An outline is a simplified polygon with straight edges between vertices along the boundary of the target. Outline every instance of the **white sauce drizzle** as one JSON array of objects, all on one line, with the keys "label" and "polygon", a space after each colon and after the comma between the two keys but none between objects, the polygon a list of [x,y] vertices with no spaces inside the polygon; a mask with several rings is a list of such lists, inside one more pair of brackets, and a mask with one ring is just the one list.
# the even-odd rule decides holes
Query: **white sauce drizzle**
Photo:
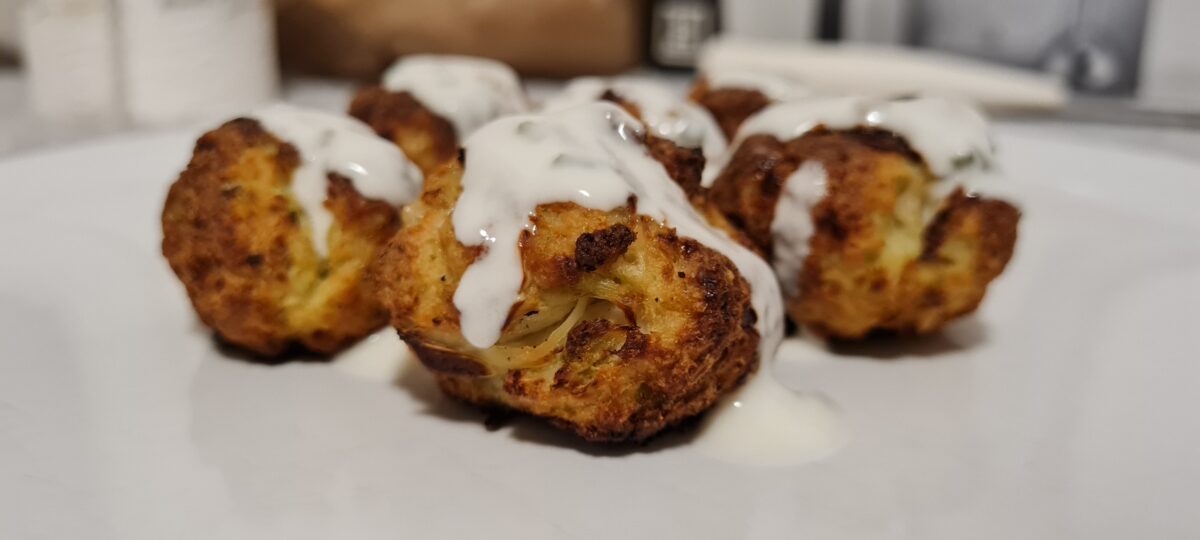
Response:
[{"label": "white sauce drizzle", "polygon": [[292,175],[291,188],[294,197],[308,216],[315,250],[321,257],[328,254],[327,238],[334,216],[324,205],[328,188],[327,174],[333,172],[348,178],[360,194],[368,198],[381,200],[397,208],[419,196],[423,176],[418,168],[393,144],[377,136],[370,127],[350,117],[281,104],[276,104],[251,114],[268,132],[297,148],[302,162]]},{"label": "white sauce drizzle", "polygon": [[973,160],[980,166],[989,166],[995,154],[986,119],[979,110],[960,102],[942,98],[924,97],[902,100],[875,102],[856,97],[838,97],[803,100],[772,105],[747,119],[740,129],[734,148],[750,134],[768,134],[785,141],[801,136],[819,125],[832,129],[851,129],[857,127],[873,127],[893,132],[905,139],[914,150],[921,155],[932,172],[939,177],[947,177],[956,171],[965,160]]},{"label": "white sauce drizzle", "polygon": [[738,464],[760,466],[781,466],[796,465],[818,460],[834,453],[844,445],[846,438],[840,412],[827,398],[815,393],[793,391],[782,385],[764,364],[760,369],[767,372],[753,375],[738,390],[722,399],[704,419],[701,433],[696,442],[699,451],[714,458]]},{"label": "white sauce drizzle", "polygon": [[809,251],[809,241],[815,230],[815,225],[810,217],[812,209],[823,199],[826,193],[827,175],[824,166],[817,160],[807,160],[786,179],[775,210],[775,216],[771,225],[773,248],[772,265],[786,295],[791,296],[797,293],[797,279]]},{"label": "white sauce drizzle", "polygon": [[452,55],[411,55],[398,60],[383,75],[383,86],[391,92],[406,91],[435,113],[449,121],[453,125],[460,140],[464,139],[481,126],[498,117],[526,112],[528,108],[517,76],[511,68],[500,62],[482,58]]},{"label": "white sauce drizzle", "polygon": [[340,352],[332,364],[334,368],[360,379],[382,383],[390,383],[395,381],[411,355],[410,351],[392,327],[387,327],[365,338],[358,343]]},{"label": "white sauce drizzle", "polygon": [[704,72],[703,77],[710,89],[738,89],[757,90],[773,101],[785,101],[812,96],[815,92],[798,80],[779,73],[758,70],[740,69],[724,69]]},{"label": "white sauce drizzle", "polygon": [[640,140],[644,135],[643,125],[615,104],[595,102],[553,113],[502,118],[480,129],[465,142],[466,160],[461,193],[452,215],[457,239],[465,245],[484,245],[488,249],[466,271],[453,298],[461,314],[462,332],[469,343],[480,348],[490,347],[498,340],[508,311],[517,300],[523,276],[518,245],[519,233],[532,227],[529,217],[540,203],[569,202],[605,211],[625,205],[631,195],[637,197],[638,212],[675,228],[680,236],[689,237],[729,257],[752,287],[752,303],[758,315],[757,328],[761,336],[760,358],[771,359],[783,333],[783,308],[778,285],[771,270],[763,260],[711,226],[692,207],[683,191],[667,174],[662,165],[651,157]]},{"label": "white sauce drizzle", "polygon": [[570,81],[558,95],[545,102],[542,108],[542,112],[556,112],[582,104],[598,100],[606,90],[611,90],[620,97],[633,103],[638,107],[642,120],[656,136],[670,140],[681,147],[701,149],[706,158],[711,159],[726,152],[726,141],[715,120],[704,108],[683,99],[665,87],[650,81],[635,79],[605,79],[594,77],[582,77]]}]

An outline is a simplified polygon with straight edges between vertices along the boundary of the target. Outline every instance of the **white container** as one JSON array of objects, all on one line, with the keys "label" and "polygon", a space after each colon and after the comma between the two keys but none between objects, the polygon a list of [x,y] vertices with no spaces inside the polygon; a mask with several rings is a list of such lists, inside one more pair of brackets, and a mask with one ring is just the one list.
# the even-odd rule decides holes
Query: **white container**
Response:
[{"label": "white container", "polygon": [[1184,110],[1194,112],[1200,111],[1200,62],[1197,58],[1200,42],[1196,37],[1196,24],[1200,19],[1200,3],[1195,0],[1158,0],[1150,5],[1143,49],[1138,95],[1146,108]]},{"label": "white container", "polygon": [[278,69],[275,51],[272,9],[268,0],[117,0],[123,57],[126,110],[135,125],[155,126],[214,120],[251,109],[276,97],[278,90]]},{"label": "white container", "polygon": [[796,41],[812,41],[818,36],[818,20],[820,16],[820,2],[816,0],[728,0],[721,2],[722,33],[727,36],[765,40]]},{"label": "white container", "polygon": [[19,16],[30,104],[34,114],[43,120],[75,123],[79,131],[87,131],[95,124],[110,124],[120,117],[121,104],[118,89],[118,61],[115,48],[113,10],[109,0],[29,0],[22,5]]}]

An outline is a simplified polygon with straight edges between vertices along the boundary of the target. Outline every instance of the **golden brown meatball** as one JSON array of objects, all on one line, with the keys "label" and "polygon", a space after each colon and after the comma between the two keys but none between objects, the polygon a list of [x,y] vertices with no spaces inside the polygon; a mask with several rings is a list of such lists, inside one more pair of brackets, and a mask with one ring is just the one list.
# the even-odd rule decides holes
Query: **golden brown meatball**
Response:
[{"label": "golden brown meatball", "polygon": [[[786,302],[791,319],[829,337],[858,338],[876,330],[921,334],[936,331],[952,319],[975,310],[984,296],[988,283],[1002,272],[1015,246],[1019,211],[1006,202],[968,196],[960,189],[943,201],[930,194],[934,176],[904,140],[885,131],[866,129],[835,131],[817,129],[795,139],[783,142],[767,134],[747,137],[713,186],[713,198],[732,222],[742,227],[769,259],[781,256],[773,251],[772,224],[775,219],[811,219],[816,230],[808,242],[809,252],[796,276],[779,276],[798,285]],[[810,215],[776,216],[776,208],[788,177],[808,160],[819,160],[826,173],[826,194],[812,210]]]},{"label": "golden brown meatball", "polygon": [[354,98],[349,109],[349,114],[367,124],[381,136],[394,142],[425,175],[430,175],[442,165],[454,158],[457,153],[460,141],[452,124],[446,119],[429,110],[409,93],[404,91],[392,92],[378,86],[362,89]]},{"label": "golden brown meatball", "polygon": [[591,441],[642,440],[706,409],[756,367],[758,340],[748,284],[727,257],[638,213],[636,201],[610,211],[591,210],[568,202],[537,206],[533,230],[524,233],[519,244],[524,278],[518,301],[510,310],[498,343],[481,351],[464,339],[453,296],[466,269],[480,253],[480,247],[465,247],[457,241],[450,216],[461,191],[462,166],[457,160],[427,179],[421,199],[406,210],[404,228],[390,241],[382,254],[377,276],[382,299],[392,314],[392,324],[449,395],[482,406],[508,408],[544,418]]},{"label": "golden brown meatball", "polygon": [[704,79],[698,79],[692,89],[688,98],[706,109],[715,119],[727,139],[732,141],[739,127],[746,119],[762,110],[771,104],[771,99],[759,90],[747,88],[711,88]]},{"label": "golden brown meatball", "polygon": [[385,241],[400,227],[398,211],[387,203],[362,197],[347,178],[330,174],[326,206],[334,216],[327,259],[318,256],[311,239],[306,218],[290,192],[291,177],[301,161],[297,149],[268,133],[253,119],[237,119],[201,136],[188,167],[170,189],[162,215],[163,253],[184,286],[200,319],[226,341],[260,355],[275,356],[296,345],[317,353],[333,353],[385,324],[387,315],[362,277]]}]

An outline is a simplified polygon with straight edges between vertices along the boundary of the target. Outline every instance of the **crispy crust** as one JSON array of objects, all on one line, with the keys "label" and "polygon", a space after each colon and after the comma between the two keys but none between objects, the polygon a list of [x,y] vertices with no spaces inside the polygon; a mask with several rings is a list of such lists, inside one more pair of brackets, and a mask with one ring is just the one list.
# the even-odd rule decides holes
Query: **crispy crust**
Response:
[{"label": "crispy crust", "polygon": [[810,252],[796,279],[799,291],[786,302],[791,319],[827,336],[854,339],[876,330],[921,334],[934,332],[955,318],[973,311],[984,297],[988,283],[1002,272],[1014,249],[1020,212],[1007,202],[966,196],[959,190],[942,202],[929,195],[934,177],[913,150],[900,138],[888,132],[868,129],[833,131],[819,129],[787,142],[765,135],[748,136],[713,186],[713,198],[733,223],[742,228],[762,252],[773,258],[771,226],[785,181],[805,160],[820,160],[827,173],[827,195],[813,210],[811,216],[789,216],[781,219],[813,219],[816,229],[809,243]]},{"label": "crispy crust", "polygon": [[349,114],[367,124],[381,136],[394,142],[426,176],[431,175],[438,168],[456,156],[459,145],[459,140],[451,123],[428,109],[408,92],[390,92],[379,86],[372,86],[358,92],[350,105]]},{"label": "crispy crust", "polygon": [[641,440],[706,409],[756,367],[757,336],[748,285],[726,257],[635,212],[635,203],[605,212],[565,203],[540,205],[534,218],[537,232],[524,234],[520,244],[525,280],[497,346],[484,350],[473,349],[462,337],[453,295],[465,270],[480,250],[463,246],[455,239],[450,216],[460,192],[462,167],[456,161],[429,178],[420,201],[405,213],[405,226],[383,250],[375,279],[394,326],[426,366],[433,370],[443,391],[479,406],[508,408],[544,418],[591,441]]},{"label": "crispy crust", "polygon": [[770,105],[771,101],[767,96],[758,90],[750,89],[725,88],[717,89],[710,88],[704,79],[699,79],[692,88],[689,98],[709,111],[717,121],[727,140],[733,140],[738,128],[746,119]]},{"label": "crispy crust", "polygon": [[290,178],[300,159],[295,148],[271,136],[253,119],[236,119],[200,137],[190,163],[170,189],[162,214],[163,254],[184,286],[200,319],[226,341],[268,358],[299,348],[323,354],[333,353],[385,324],[386,314],[361,278],[380,247],[399,227],[399,213],[385,202],[363,198],[346,178],[331,174],[327,205],[335,217],[328,260],[322,262],[312,247],[306,218],[289,193]]},{"label": "crispy crust", "polygon": [[[662,164],[671,178],[684,190],[693,206],[706,220],[710,225],[723,231],[742,245],[757,252],[757,246],[748,239],[740,229],[731,223],[711,199],[710,190],[702,186],[701,181],[706,159],[701,150],[697,148],[683,148],[676,145],[670,140],[649,135],[645,142],[650,155]],[[624,99],[611,90],[605,90],[600,99],[619,105],[633,116],[640,119],[640,111],[636,104]]]},{"label": "crispy crust", "polygon": [[635,233],[623,224],[617,224],[612,226],[592,232],[583,233],[576,240],[574,258],[576,267],[584,272],[593,272],[626,252],[629,246],[636,238]]}]

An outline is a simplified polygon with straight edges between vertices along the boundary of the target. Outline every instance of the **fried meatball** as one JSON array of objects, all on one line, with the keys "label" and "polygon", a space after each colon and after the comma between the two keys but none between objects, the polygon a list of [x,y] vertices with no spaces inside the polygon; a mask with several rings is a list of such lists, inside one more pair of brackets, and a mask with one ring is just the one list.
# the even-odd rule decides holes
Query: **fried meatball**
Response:
[{"label": "fried meatball", "polygon": [[[956,317],[974,311],[984,296],[988,284],[1001,273],[1014,251],[1019,211],[1007,202],[966,195],[961,188],[942,200],[932,194],[935,177],[903,138],[882,130],[862,128],[838,131],[819,128],[787,142],[765,134],[746,137],[712,187],[714,202],[776,265],[788,294],[787,307],[791,319],[825,336],[854,339],[878,330],[917,334],[934,332]],[[794,172],[812,160],[822,165],[825,175],[825,192],[808,215],[776,215],[782,195]],[[772,226],[776,219],[811,220],[812,233],[801,265],[789,270],[777,263],[786,255],[775,251]]]},{"label": "fried meatball", "polygon": [[733,140],[738,128],[746,119],[770,105],[772,100],[760,90],[751,88],[712,88],[705,79],[699,79],[691,90],[689,98],[707,110],[717,122],[725,136],[729,140]]},{"label": "fried meatball", "polygon": [[756,367],[759,338],[749,285],[727,257],[639,213],[636,200],[608,212],[567,203],[540,204],[519,242],[523,280],[517,301],[510,309],[497,344],[480,350],[464,339],[453,298],[463,274],[481,252],[481,247],[466,247],[457,240],[450,216],[462,191],[463,166],[457,161],[427,179],[421,199],[406,210],[404,227],[384,248],[376,277],[383,302],[392,314],[391,323],[449,395],[480,406],[508,408],[543,418],[590,441],[642,440],[705,410]]},{"label": "fried meatball", "polygon": [[266,132],[257,120],[237,118],[204,135],[197,141],[191,162],[170,189],[162,214],[162,252],[184,286],[200,319],[227,342],[270,358],[297,346],[322,355],[335,352],[384,325],[388,315],[362,277],[383,244],[400,227],[399,211],[387,203],[363,197],[348,178],[329,174],[326,206],[333,218],[327,257],[321,257],[314,248],[306,216],[292,195],[289,184],[302,159],[295,147]]},{"label": "fried meatball", "polygon": [[349,108],[349,114],[367,124],[381,136],[395,143],[426,175],[430,175],[439,167],[452,159],[457,153],[459,141],[454,128],[449,121],[429,110],[409,93],[404,91],[393,92],[375,85],[357,92]]},{"label": "fried meatball", "polygon": [[733,140],[744,121],[771,105],[775,103],[793,101],[814,96],[813,88],[784,71],[727,66],[714,70],[709,67],[694,83],[688,99],[703,107],[715,118],[727,139]]},{"label": "fried meatball", "polygon": [[422,55],[403,56],[385,72],[381,85],[367,88],[357,93],[350,107],[350,114],[368,124],[381,136],[394,142],[427,176],[454,157],[458,147],[472,132],[495,118],[525,112],[527,108],[526,100],[517,75],[510,67],[500,62],[483,58],[455,55]]}]

